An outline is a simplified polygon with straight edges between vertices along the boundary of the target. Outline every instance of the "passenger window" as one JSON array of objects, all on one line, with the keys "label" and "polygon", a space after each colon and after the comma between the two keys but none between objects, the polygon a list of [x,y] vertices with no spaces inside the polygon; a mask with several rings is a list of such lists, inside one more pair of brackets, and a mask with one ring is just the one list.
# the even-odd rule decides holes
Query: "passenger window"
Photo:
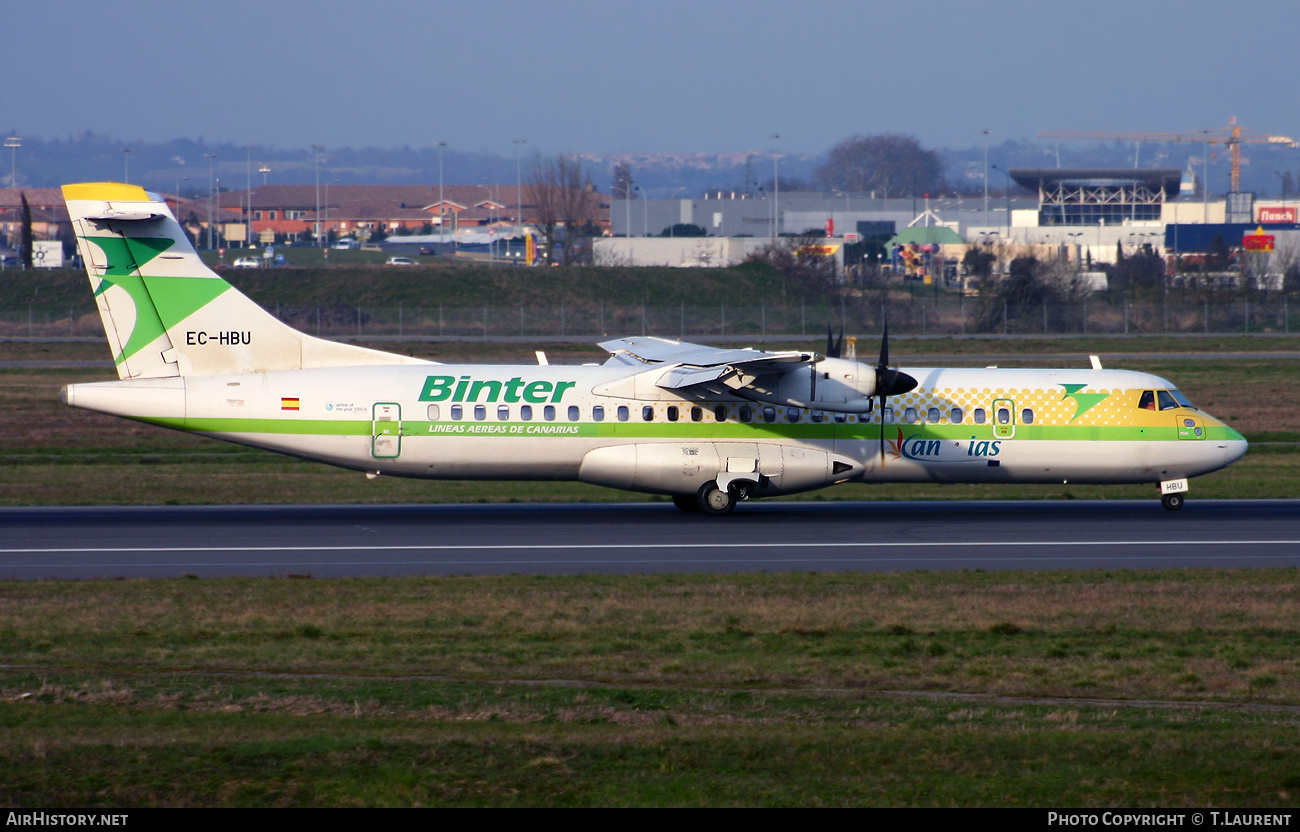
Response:
[{"label": "passenger window", "polygon": [[750,407],[746,406],[741,406],[738,410],[738,417],[741,422],[747,423],[752,421],[752,411]]},{"label": "passenger window", "polygon": [[696,406],[691,408],[691,420],[694,422],[700,422],[703,418],[703,411],[701,407]]},{"label": "passenger window", "polygon": [[834,414],[834,421],[838,423],[843,423],[848,419],[846,414],[838,412]]},{"label": "passenger window", "polygon": [[463,409],[461,404],[454,404],[450,410],[450,419],[460,421],[463,416]]},{"label": "passenger window", "polygon": [[999,408],[997,411],[997,423],[1003,425],[1010,424],[1010,411],[1006,408]]},{"label": "passenger window", "polygon": [[768,423],[772,423],[776,421],[777,416],[775,408],[771,406],[765,406],[762,411],[762,417],[764,422]]},{"label": "passenger window", "polygon": [[598,405],[593,407],[592,414],[594,421],[603,421],[605,417],[604,408],[603,406]]},{"label": "passenger window", "polygon": [[986,414],[984,408],[978,408],[973,411],[973,420],[975,424],[984,424],[986,420]]},{"label": "passenger window", "polygon": [[642,417],[643,421],[652,421],[654,418],[654,407],[647,405],[642,407]]},{"label": "passenger window", "polygon": [[617,410],[617,417],[619,422],[626,422],[629,418],[629,408],[626,406],[619,406]]},{"label": "passenger window", "polygon": [[927,415],[927,419],[931,424],[940,422],[940,410],[936,407],[932,407],[928,409]]},{"label": "passenger window", "polygon": [[1156,410],[1156,407],[1154,391],[1147,390],[1142,392],[1138,406],[1140,409],[1151,410]]},{"label": "passenger window", "polygon": [[903,423],[906,424],[911,424],[917,422],[917,410],[913,407],[907,407],[904,412]]},{"label": "passenger window", "polygon": [[819,423],[823,421],[824,417],[824,413],[819,410],[812,410],[810,414],[810,420],[815,423]]},{"label": "passenger window", "polygon": [[520,409],[520,419],[523,421],[532,421],[532,410],[531,405],[522,405]]},{"label": "passenger window", "polygon": [[497,415],[498,420],[503,421],[508,421],[510,417],[509,407],[504,405],[499,405]]},{"label": "passenger window", "polygon": [[786,416],[788,422],[799,422],[801,417],[801,411],[797,408],[792,407],[787,409]]},{"label": "passenger window", "polygon": [[954,424],[961,424],[964,420],[964,413],[962,409],[957,407],[951,409],[949,417],[950,421]]},{"label": "passenger window", "polygon": [[679,417],[678,406],[669,406],[667,409],[667,419],[671,422],[676,422]]},{"label": "passenger window", "polygon": [[579,407],[575,405],[570,405],[567,410],[568,421],[578,421],[580,416]]},{"label": "passenger window", "polygon": [[429,421],[438,421],[440,418],[440,409],[439,405],[434,404],[427,407],[427,417]]},{"label": "passenger window", "polygon": [[1032,409],[1026,408],[1022,410],[1021,419],[1022,424],[1028,425],[1033,423],[1034,419],[1034,414]]},{"label": "passenger window", "polygon": [[544,419],[547,421],[554,421],[556,417],[556,409],[554,405],[546,405],[544,408]]},{"label": "passenger window", "polygon": [[717,406],[714,410],[715,421],[722,422],[726,421],[727,415],[727,408],[724,406]]},{"label": "passenger window", "polygon": [[486,406],[481,404],[479,405],[475,405],[474,410],[474,419],[479,421],[486,420]]},{"label": "passenger window", "polygon": [[895,416],[894,409],[890,407],[885,407],[883,411],[883,424],[894,424],[895,420]]},{"label": "passenger window", "polygon": [[1158,391],[1159,409],[1164,410],[1174,409],[1178,407],[1178,403],[1168,391]]}]

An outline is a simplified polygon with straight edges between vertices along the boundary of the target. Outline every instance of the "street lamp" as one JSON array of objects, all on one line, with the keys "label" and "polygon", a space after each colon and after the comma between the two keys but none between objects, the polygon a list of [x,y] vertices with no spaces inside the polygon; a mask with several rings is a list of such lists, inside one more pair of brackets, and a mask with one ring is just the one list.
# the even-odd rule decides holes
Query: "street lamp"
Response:
[{"label": "street lamp", "polygon": [[992,132],[986,129],[979,132],[984,136],[984,169],[983,184],[984,188],[983,201],[983,223],[986,228],[988,225],[989,197],[988,178],[989,163],[988,158],[988,137]]},{"label": "street lamp", "polygon": [[1007,237],[1010,241],[1011,233],[1011,197],[1010,193],[1011,185],[1011,177],[1009,173],[995,165],[992,165],[991,168],[998,171],[1004,175],[1006,179],[1006,192],[1007,215],[1006,219],[1007,223]]},{"label": "street lamp", "polygon": [[123,148],[122,151],[124,155],[124,183],[129,184],[129,162],[130,154],[134,151],[130,148]]},{"label": "street lamp", "polygon": [[320,231],[321,227],[320,220],[320,153],[323,149],[324,145],[312,145],[315,171],[315,196],[316,200],[314,222],[315,233],[318,244],[320,241],[321,235]]},{"label": "street lamp", "polygon": [[780,134],[772,134],[771,137],[774,140],[775,146],[773,157],[774,167],[774,198],[773,221],[773,240],[779,237],[780,216],[779,211],[779,161],[780,155],[779,148]]},{"label": "street lamp", "polygon": [[208,250],[213,249],[214,237],[214,230],[213,225],[214,221],[213,206],[214,180],[214,160],[218,157],[216,153],[204,154],[202,155],[209,160],[209,183],[208,206]]},{"label": "street lamp", "polygon": [[522,233],[522,196],[521,183],[520,160],[519,154],[521,145],[527,141],[526,139],[512,139],[515,149],[515,153],[517,189],[517,209],[516,224]]},{"label": "street lamp", "polygon": [[247,188],[247,212],[245,215],[245,248],[251,247],[251,224],[252,210],[251,203],[252,199],[251,186],[251,151],[256,146],[244,146],[247,156],[246,162]]},{"label": "street lamp", "polygon": [[439,160],[439,215],[440,219],[439,228],[439,244],[445,243],[446,209],[444,198],[444,188],[443,169],[444,149],[447,145],[447,142],[443,141],[436,144]]},{"label": "street lamp", "polygon": [[11,171],[10,186],[15,188],[17,187],[16,176],[16,149],[22,146],[23,138],[16,136],[5,137],[4,146],[11,149]]}]

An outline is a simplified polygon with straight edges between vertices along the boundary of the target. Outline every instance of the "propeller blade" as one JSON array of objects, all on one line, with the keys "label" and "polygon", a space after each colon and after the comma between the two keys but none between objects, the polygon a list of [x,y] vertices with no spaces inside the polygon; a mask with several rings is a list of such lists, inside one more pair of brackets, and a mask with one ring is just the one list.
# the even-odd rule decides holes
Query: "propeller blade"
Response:
[{"label": "propeller blade", "polygon": [[827,358],[842,358],[843,351],[844,337],[843,328],[841,330],[838,338],[834,338],[831,326],[828,322],[827,327],[827,338],[825,354]]}]

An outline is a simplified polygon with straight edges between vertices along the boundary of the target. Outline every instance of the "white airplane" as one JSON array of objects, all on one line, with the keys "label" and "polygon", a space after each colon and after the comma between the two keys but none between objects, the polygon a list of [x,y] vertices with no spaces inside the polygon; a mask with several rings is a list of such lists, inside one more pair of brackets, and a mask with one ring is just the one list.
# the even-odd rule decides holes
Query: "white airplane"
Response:
[{"label": "white airplane", "polygon": [[130,184],[94,183],[64,186],[64,195],[121,380],[65,386],[61,398],[70,405],[379,475],[437,479],[568,480],[671,496],[680,509],[725,515],[741,500],[802,492],[846,482],[1051,483],[1158,483],[1165,509],[1181,509],[1189,478],[1221,469],[1245,454],[1247,441],[1224,423],[1195,407],[1168,381],[1145,373],[1102,369],[1095,357],[1089,370],[890,368],[886,335],[876,366],[845,360],[829,337],[827,354],[723,349],[650,337],[606,341],[607,362],[588,366],[529,365],[447,365],[310,337],[276,319],[203,265],[162,199]]}]

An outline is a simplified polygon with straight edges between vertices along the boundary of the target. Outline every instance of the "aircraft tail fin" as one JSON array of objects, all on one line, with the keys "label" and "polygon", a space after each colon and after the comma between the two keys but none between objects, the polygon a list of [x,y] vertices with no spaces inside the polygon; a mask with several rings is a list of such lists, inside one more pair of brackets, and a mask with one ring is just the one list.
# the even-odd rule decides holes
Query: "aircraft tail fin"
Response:
[{"label": "aircraft tail fin", "polygon": [[343,366],[430,362],[324,340],[298,332],[257,305],[205,265],[163,199],[137,186],[117,183],[88,183],[63,186],[63,193],[120,378],[152,378]]}]

